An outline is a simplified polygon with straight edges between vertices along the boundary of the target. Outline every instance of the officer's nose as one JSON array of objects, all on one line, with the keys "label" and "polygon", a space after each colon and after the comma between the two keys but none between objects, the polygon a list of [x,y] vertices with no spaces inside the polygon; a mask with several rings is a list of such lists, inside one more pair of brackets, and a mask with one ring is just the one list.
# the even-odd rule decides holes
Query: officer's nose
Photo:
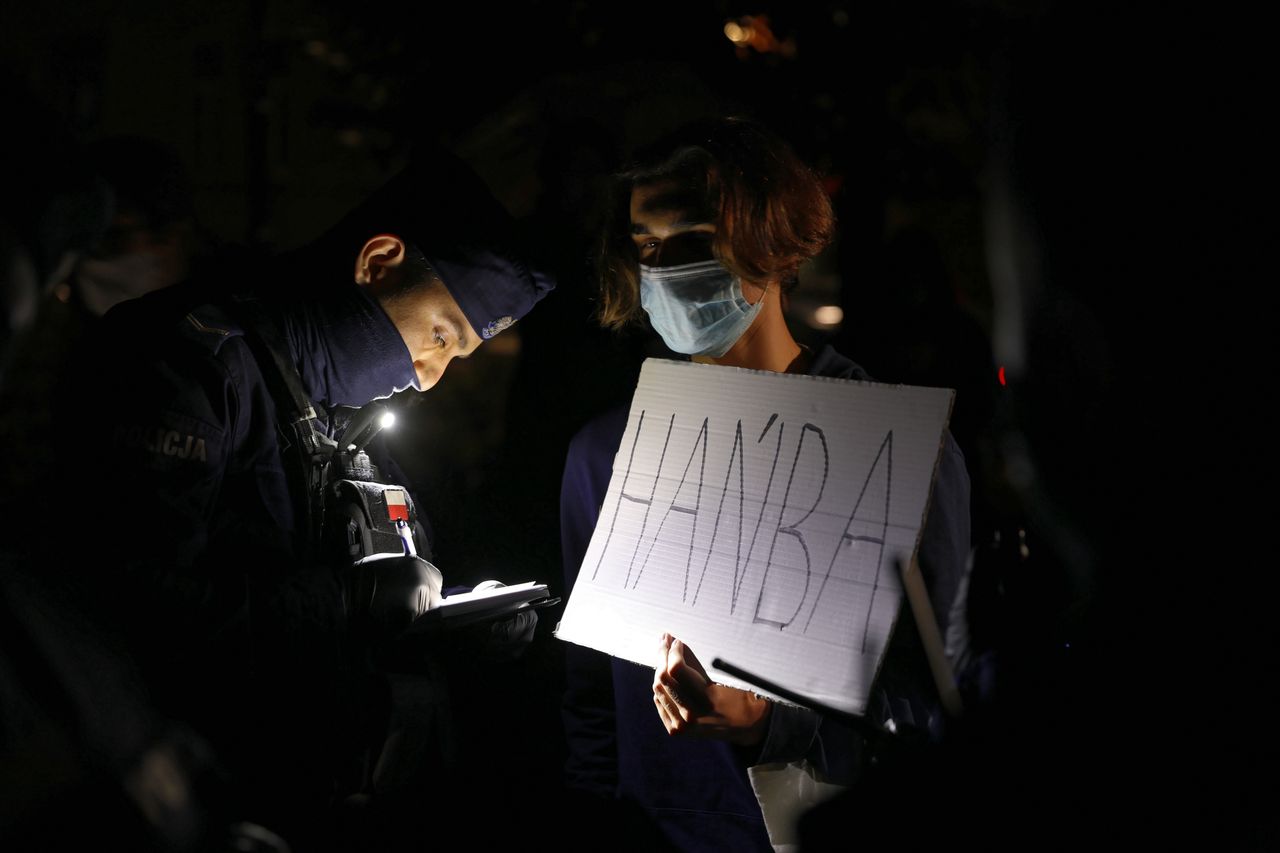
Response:
[{"label": "officer's nose", "polygon": [[444,374],[446,369],[455,356],[449,356],[428,361],[415,362],[415,368],[419,381],[419,386],[422,391],[429,390],[437,384]]},{"label": "officer's nose", "polygon": [[443,375],[447,363],[436,364],[424,363],[420,362],[414,365],[419,382],[419,388],[423,391],[429,390],[436,385]]}]

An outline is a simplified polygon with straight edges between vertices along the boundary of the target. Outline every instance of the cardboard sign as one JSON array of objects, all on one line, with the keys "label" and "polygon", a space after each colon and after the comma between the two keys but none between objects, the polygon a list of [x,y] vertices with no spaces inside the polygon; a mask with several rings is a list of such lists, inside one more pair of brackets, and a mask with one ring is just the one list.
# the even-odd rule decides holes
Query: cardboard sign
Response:
[{"label": "cardboard sign", "polygon": [[[717,657],[788,690],[849,713],[863,714],[871,686],[898,613],[903,591],[894,560],[909,564],[917,548],[954,391],[793,375],[652,358],[644,363],[602,511],[555,636],[653,667],[664,630],[686,641],[706,667]],[[709,672],[715,680],[765,693],[724,673]]]}]

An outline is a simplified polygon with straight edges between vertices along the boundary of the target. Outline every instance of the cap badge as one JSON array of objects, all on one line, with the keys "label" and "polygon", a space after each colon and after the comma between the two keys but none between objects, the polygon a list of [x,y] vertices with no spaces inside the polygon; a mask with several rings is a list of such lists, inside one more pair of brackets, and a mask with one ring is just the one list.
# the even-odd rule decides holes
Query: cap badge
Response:
[{"label": "cap badge", "polygon": [[492,338],[515,323],[515,319],[510,316],[505,316],[492,321],[482,329],[482,337],[487,340]]}]

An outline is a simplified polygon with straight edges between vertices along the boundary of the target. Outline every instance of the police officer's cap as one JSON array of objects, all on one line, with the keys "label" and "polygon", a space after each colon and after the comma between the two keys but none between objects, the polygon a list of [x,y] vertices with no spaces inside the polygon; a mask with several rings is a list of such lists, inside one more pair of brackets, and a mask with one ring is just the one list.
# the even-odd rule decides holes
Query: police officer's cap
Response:
[{"label": "police officer's cap", "polygon": [[481,339],[489,339],[521,318],[556,285],[552,276],[535,266],[521,247],[514,221],[472,169],[451,153],[438,149],[416,153],[411,162],[319,241],[349,258],[353,258],[366,239],[380,233],[395,234],[420,251],[450,292]]}]

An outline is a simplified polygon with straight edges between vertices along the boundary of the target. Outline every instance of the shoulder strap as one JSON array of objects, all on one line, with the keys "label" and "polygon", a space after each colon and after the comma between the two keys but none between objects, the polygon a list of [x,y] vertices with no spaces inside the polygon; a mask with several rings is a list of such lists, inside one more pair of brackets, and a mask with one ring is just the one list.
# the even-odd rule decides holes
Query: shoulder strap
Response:
[{"label": "shoulder strap", "polygon": [[324,512],[323,490],[325,473],[333,447],[315,429],[312,422],[317,416],[316,407],[307,396],[283,335],[275,319],[258,296],[238,294],[231,296],[227,307],[244,326],[246,341],[266,380],[276,406],[279,430],[284,441],[288,475],[295,502],[299,545],[304,558],[309,564],[318,552]]}]

